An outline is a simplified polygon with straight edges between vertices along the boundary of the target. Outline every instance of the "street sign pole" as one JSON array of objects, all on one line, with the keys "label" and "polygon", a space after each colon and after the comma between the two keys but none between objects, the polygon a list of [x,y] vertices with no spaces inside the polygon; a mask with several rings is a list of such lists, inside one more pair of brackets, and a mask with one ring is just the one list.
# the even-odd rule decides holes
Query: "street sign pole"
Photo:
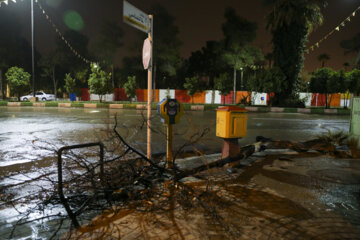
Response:
[{"label": "street sign pole", "polygon": [[[148,42],[150,42],[150,46],[145,47],[145,42],[143,49],[143,58],[144,68],[148,70],[148,88],[147,92],[148,96],[147,103],[147,158],[151,159],[151,113],[152,91],[152,71],[153,67],[152,64],[153,60],[152,57],[153,35],[153,15],[148,15],[126,1],[123,1],[123,18],[124,22],[143,32],[148,33]],[[151,52],[145,51],[150,47],[150,51]],[[150,62],[148,61],[149,54],[150,56]]]},{"label": "street sign pole", "polygon": [[153,44],[153,16],[149,14],[150,24],[150,30],[148,34],[148,38],[149,38],[151,44],[150,59],[150,65],[148,69],[148,86],[147,93],[148,91],[147,108],[147,158],[151,159],[151,113],[152,93],[152,79],[153,59],[153,52],[152,48]]}]

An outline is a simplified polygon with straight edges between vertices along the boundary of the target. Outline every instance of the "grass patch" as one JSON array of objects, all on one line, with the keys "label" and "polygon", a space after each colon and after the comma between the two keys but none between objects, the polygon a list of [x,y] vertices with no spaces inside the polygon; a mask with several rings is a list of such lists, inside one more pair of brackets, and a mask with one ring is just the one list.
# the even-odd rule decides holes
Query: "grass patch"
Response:
[{"label": "grass patch", "polygon": [[214,110],[218,108],[218,107],[222,105],[216,104],[205,104],[204,106],[204,110]]},{"label": "grass patch", "polygon": [[258,107],[258,112],[270,112],[270,107]]},{"label": "grass patch", "polygon": [[297,108],[284,108],[284,113],[297,113]]},{"label": "grass patch", "polygon": [[0,106],[7,106],[7,103],[9,102],[5,101],[0,101]]},{"label": "grass patch", "polygon": [[97,108],[109,108],[110,103],[96,103]]},{"label": "grass patch", "polygon": [[338,108],[337,111],[338,114],[344,115],[348,115],[352,112],[351,111],[350,109]]},{"label": "grass patch", "polygon": [[46,102],[45,105],[47,107],[58,107],[58,102]]},{"label": "grass patch", "polygon": [[311,114],[324,114],[324,108],[310,108],[311,112]]},{"label": "grass patch", "polygon": [[138,105],[134,103],[131,103],[127,104],[123,104],[123,108],[128,109],[136,109],[136,105]]},{"label": "grass patch", "polygon": [[33,103],[31,102],[21,102],[21,106],[33,106]]},{"label": "grass patch", "polygon": [[82,103],[71,103],[71,107],[84,107],[84,104]]}]

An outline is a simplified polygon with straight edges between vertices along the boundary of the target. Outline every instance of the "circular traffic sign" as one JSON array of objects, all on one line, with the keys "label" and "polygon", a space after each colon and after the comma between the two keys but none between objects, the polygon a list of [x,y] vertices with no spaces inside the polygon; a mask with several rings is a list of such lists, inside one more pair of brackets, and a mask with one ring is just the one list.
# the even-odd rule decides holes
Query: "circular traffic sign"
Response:
[{"label": "circular traffic sign", "polygon": [[145,39],[144,41],[142,54],[142,58],[144,69],[148,69],[149,67],[150,62],[151,58],[151,52],[152,48],[151,43],[149,39],[149,38]]}]

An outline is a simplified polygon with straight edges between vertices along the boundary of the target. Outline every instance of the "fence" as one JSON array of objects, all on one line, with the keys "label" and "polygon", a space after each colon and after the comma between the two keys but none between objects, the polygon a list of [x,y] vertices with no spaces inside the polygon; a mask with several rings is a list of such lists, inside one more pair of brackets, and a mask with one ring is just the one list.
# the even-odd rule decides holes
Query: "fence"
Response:
[{"label": "fence", "polygon": [[[162,89],[153,90],[153,98],[156,103],[169,96],[178,100],[183,103],[208,104],[233,104],[233,90],[227,95],[221,95],[219,91],[215,90],[207,90],[202,92],[198,92],[191,96],[187,94],[188,90]],[[260,105],[267,106],[269,102],[270,98],[273,94],[269,93],[265,93],[241,91],[237,91],[235,95],[236,97],[236,104],[242,103],[247,104],[251,102],[252,105]],[[312,106],[319,106],[317,107],[325,106],[325,94],[315,93],[299,93],[300,99],[304,99],[305,106],[309,107]],[[328,100],[331,107],[339,107],[350,106],[351,94],[347,93],[328,94]],[[127,96],[124,89],[116,88],[113,94],[107,94],[103,99],[106,101],[127,101],[131,100]],[[81,90],[81,100],[86,101],[99,99],[97,95],[91,94],[89,93],[89,89],[83,88]],[[136,102],[147,102],[147,89],[136,89]]]}]

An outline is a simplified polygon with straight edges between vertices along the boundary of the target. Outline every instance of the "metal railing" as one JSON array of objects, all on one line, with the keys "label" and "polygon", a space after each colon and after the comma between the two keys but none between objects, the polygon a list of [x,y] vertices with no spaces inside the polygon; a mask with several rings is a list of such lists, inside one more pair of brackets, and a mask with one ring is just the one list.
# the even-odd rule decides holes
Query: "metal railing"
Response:
[{"label": "metal railing", "polygon": [[77,229],[80,226],[78,220],[77,222],[76,216],[77,214],[72,211],[64,195],[63,190],[63,186],[62,159],[62,155],[63,151],[74,149],[91,147],[95,146],[99,146],[100,148],[99,158],[100,157],[99,163],[100,165],[100,180],[103,181],[104,171],[104,146],[102,142],[96,142],[94,143],[90,143],[75,145],[62,147],[57,151],[58,159],[58,192],[60,199],[61,202],[65,208],[72,222]]}]

